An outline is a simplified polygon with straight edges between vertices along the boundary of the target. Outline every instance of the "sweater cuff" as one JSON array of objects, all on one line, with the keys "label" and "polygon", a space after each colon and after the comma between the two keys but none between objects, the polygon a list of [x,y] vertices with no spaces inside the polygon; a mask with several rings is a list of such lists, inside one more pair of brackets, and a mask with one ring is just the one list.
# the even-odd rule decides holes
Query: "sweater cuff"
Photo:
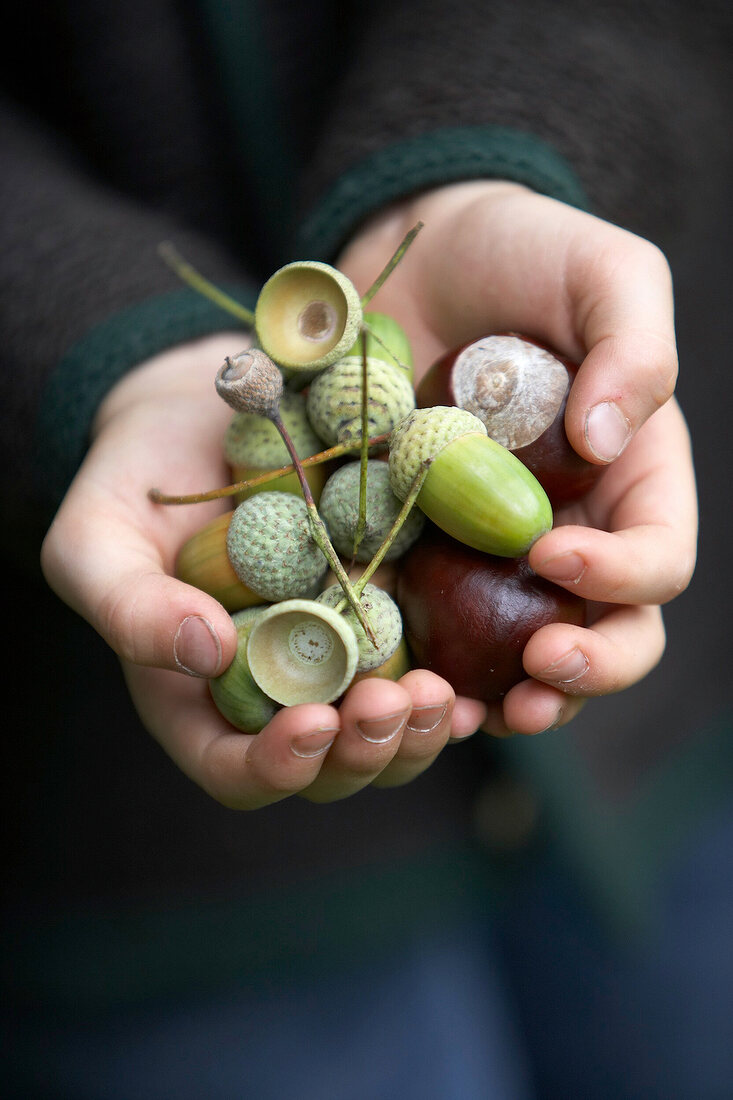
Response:
[{"label": "sweater cuff", "polygon": [[[135,305],[117,313],[92,329],[67,352],[48,379],[45,394],[36,422],[36,480],[43,499],[56,508],[86,453],[92,419],[103,397],[125,373],[151,357],[179,344],[241,325],[233,316],[192,290],[184,288]],[[257,298],[252,286],[222,287],[230,296],[249,308]]]},{"label": "sweater cuff", "polygon": [[297,239],[299,253],[310,258],[333,259],[366,218],[389,203],[428,188],[465,180],[483,178],[509,180],[523,184],[539,192],[587,211],[589,204],[583,189],[570,166],[552,147],[530,133],[502,127],[444,128],[386,147],[347,170],[303,221]]}]

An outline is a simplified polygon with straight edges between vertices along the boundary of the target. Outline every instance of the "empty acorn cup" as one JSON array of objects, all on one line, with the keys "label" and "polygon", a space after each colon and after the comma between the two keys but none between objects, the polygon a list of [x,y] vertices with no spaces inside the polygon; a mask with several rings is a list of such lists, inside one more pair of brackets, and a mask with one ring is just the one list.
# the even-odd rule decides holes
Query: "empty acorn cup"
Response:
[{"label": "empty acorn cup", "polygon": [[249,636],[247,655],[250,672],[256,683],[270,698],[285,706],[309,702],[330,703],[339,697],[351,683],[356,671],[359,654],[356,636],[344,616],[329,607],[310,600],[292,599],[270,606],[258,616]]},{"label": "empty acorn cup", "polygon": [[291,371],[310,371],[320,369],[342,357],[355,341],[362,323],[363,315],[360,297],[350,280],[330,265],[315,261],[299,261],[284,266],[274,273],[262,287],[255,307],[255,327],[259,345],[278,365]]}]

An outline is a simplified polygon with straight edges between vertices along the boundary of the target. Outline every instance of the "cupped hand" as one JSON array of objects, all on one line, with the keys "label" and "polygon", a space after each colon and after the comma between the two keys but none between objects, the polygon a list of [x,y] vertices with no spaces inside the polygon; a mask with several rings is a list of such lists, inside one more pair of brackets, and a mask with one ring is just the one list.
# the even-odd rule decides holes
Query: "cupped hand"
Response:
[{"label": "cupped hand", "polygon": [[96,629],[121,659],[130,694],[144,724],[187,775],[222,803],[236,808],[255,808],[297,793],[319,802],[346,797],[372,781],[387,785],[407,782],[428,766],[449,739],[474,733],[485,713],[480,704],[456,700],[449,684],[425,670],[410,672],[397,683],[375,679],[354,685],[338,707],[310,704],[281,710],[256,738],[238,732],[215,710],[206,681],[229,666],[236,649],[236,632],[230,616],[214,598],[174,578],[176,554],[187,538],[229,505],[221,501],[177,506],[156,505],[147,496],[150,487],[183,495],[226,485],[230,475],[222,455],[222,437],[232,413],[215,392],[214,377],[225,356],[238,353],[248,341],[241,332],[228,332],[171,350],[133,370],[110,391],[95,419],[92,445],[58,512],[42,546],[42,568],[53,590]]},{"label": "cupped hand", "polygon": [[512,331],[535,337],[582,364],[569,394],[565,423],[568,436],[577,453],[596,464],[611,464],[584,501],[556,512],[554,529],[535,543],[528,560],[536,572],[592,601],[588,628],[554,624],[536,632],[522,656],[528,677],[487,709],[482,728],[500,737],[512,732],[533,733],[564,724],[575,716],[587,697],[621,690],[643,678],[660,659],[666,642],[660,606],[686,588],[695,565],[697,518],[694,472],[686,423],[672,396],[677,373],[671,276],[665,258],[654,245],[607,222],[511,183],[482,181],[457,184],[429,192],[382,214],[367,226],[337,261],[363,294],[409,229],[421,220],[424,227],[370,305],[396,317],[405,326],[414,348],[417,379],[446,350],[490,333]]}]

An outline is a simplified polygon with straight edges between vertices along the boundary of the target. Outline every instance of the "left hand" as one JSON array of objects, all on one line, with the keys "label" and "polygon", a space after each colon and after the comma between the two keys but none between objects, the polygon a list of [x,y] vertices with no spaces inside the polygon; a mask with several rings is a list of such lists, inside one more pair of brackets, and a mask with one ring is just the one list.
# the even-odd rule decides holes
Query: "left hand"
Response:
[{"label": "left hand", "polygon": [[694,472],[686,423],[672,396],[677,372],[671,279],[666,259],[654,245],[620,228],[513,183],[482,181],[457,184],[435,190],[381,214],[361,232],[336,263],[364,293],[409,229],[421,219],[425,226],[369,307],[391,314],[404,325],[412,342],[418,379],[438,356],[461,343],[495,332],[513,331],[533,336],[582,364],[568,399],[565,425],[570,442],[585,459],[612,464],[588,496],[555,514],[555,528],[536,542],[528,558],[536,572],[593,602],[593,620],[587,629],[557,623],[535,632],[524,651],[524,666],[529,678],[510,690],[501,703],[488,705],[482,727],[491,734],[533,733],[568,722],[588,697],[622,690],[644,677],[658,663],[666,643],[660,606],[680,593],[688,584],[695,565],[697,518]]}]

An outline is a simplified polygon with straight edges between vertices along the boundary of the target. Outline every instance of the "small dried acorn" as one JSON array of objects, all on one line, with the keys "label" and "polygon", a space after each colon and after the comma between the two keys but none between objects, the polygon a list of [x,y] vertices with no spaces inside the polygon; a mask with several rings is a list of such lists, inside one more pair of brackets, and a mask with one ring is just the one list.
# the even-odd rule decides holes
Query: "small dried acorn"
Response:
[{"label": "small dried acorn", "polygon": [[259,345],[277,365],[294,372],[318,370],[341,358],[355,341],[362,322],[363,314],[360,297],[350,280],[336,269],[327,264],[314,261],[298,261],[286,265],[274,273],[262,287],[255,308],[255,327]]},{"label": "small dried acorn", "polygon": [[467,411],[444,405],[413,411],[399,424],[390,437],[389,465],[392,488],[398,499],[405,500],[419,475],[426,470],[417,500],[418,507],[440,528],[457,540],[478,550],[504,557],[518,557],[526,554],[535,540],[552,527],[552,510],[546,494],[532,473],[508,450],[489,438],[482,422]]},{"label": "small dried acorn", "polygon": [[240,731],[251,734],[258,733],[270,720],[279,708],[277,704],[265,694],[253,679],[247,659],[247,647],[250,633],[258,616],[264,610],[264,606],[256,606],[235,613],[232,618],[237,631],[237,649],[233,661],[221,675],[209,681],[210,693],[217,708],[224,717]]}]

